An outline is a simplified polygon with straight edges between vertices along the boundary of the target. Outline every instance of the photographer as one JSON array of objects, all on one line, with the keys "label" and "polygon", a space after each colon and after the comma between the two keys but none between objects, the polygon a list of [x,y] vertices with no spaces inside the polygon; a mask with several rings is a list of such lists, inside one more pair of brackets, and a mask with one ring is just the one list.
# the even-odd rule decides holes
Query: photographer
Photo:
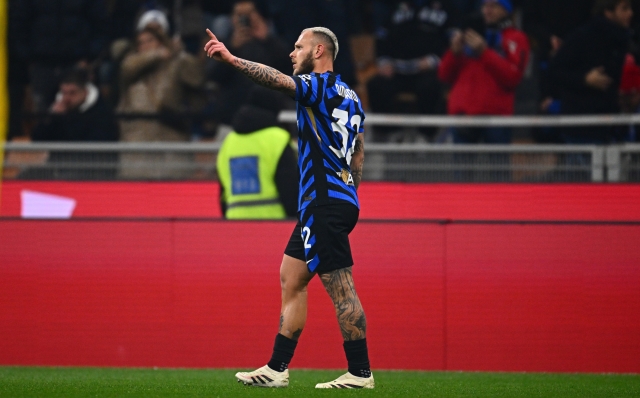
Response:
[{"label": "photographer", "polygon": [[[270,66],[289,75],[292,72],[289,51],[280,40],[272,34],[267,20],[266,3],[249,0],[240,0],[235,2],[232,13],[233,31],[229,40],[229,50],[238,57]],[[231,118],[245,101],[248,93],[254,83],[233,68],[223,63],[214,63],[209,78],[219,86],[219,91],[215,105],[215,119],[225,124],[231,124]]]},{"label": "photographer", "polygon": [[[188,122],[179,115],[183,112],[197,109],[198,92],[204,81],[204,70],[202,62],[185,51],[168,37],[164,30],[152,25],[144,28],[136,34],[135,48],[123,59],[120,74],[121,95],[118,107],[119,112],[125,114],[148,114],[157,115],[159,119],[134,118],[121,120],[121,142],[185,142],[190,140]],[[152,163],[185,162],[189,160],[184,154],[152,154],[126,153],[121,156],[122,164],[121,177],[131,179],[145,179],[158,178],[158,170],[153,167]],[[175,169],[161,177],[176,178],[183,178],[189,171]],[[151,165],[143,169],[140,164]]]},{"label": "photographer", "polygon": [[[510,0],[484,0],[482,7],[482,24],[471,23],[452,34],[450,48],[443,57],[438,73],[441,80],[451,85],[448,107],[448,113],[455,115],[511,115],[514,111],[515,91],[523,76],[529,58],[529,44],[526,35],[514,27],[511,18],[513,8]],[[470,129],[453,129],[454,142],[459,143],[509,143],[511,139],[511,131],[506,128],[474,128]]]}]

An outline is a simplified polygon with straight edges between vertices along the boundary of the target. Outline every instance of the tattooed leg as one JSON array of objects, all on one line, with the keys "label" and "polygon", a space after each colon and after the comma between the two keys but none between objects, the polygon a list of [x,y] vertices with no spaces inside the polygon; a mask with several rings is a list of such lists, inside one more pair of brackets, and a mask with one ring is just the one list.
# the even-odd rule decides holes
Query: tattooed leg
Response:
[{"label": "tattooed leg", "polygon": [[356,292],[352,275],[352,268],[348,267],[320,275],[323,284],[327,292],[333,301],[338,321],[344,341],[350,341],[364,339],[366,336],[366,319],[364,311]]},{"label": "tattooed leg", "polygon": [[305,262],[285,255],[281,267],[280,271],[282,294],[282,303],[280,319],[279,333],[290,339],[297,341],[299,338],[306,322],[307,312],[307,286],[309,282],[315,274],[308,272]]}]

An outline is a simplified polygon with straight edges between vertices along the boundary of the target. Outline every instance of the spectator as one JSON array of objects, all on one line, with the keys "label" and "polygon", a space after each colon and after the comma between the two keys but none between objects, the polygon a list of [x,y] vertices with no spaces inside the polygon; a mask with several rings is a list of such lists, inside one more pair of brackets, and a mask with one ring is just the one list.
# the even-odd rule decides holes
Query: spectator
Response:
[{"label": "spectator", "polygon": [[[229,42],[229,50],[239,57],[268,65],[288,74],[292,72],[291,62],[288,55],[290,51],[285,47],[281,41],[270,32],[266,17],[266,7],[261,7],[262,3],[257,3],[251,0],[239,0],[234,5],[232,15],[233,30]],[[225,124],[230,124],[232,117],[244,102],[249,91],[255,84],[240,72],[223,63],[214,63],[210,76],[213,81],[218,84],[220,89],[218,97],[215,103],[216,107],[215,118]]]},{"label": "spectator", "polygon": [[[620,90],[620,98],[621,109],[623,113],[640,113],[640,66],[636,62],[634,56],[631,54],[627,54],[622,74]],[[638,140],[637,128],[635,125],[631,125],[626,130],[626,134],[621,130],[621,134],[627,135],[623,139],[630,142],[634,142]]]},{"label": "spectator", "polygon": [[[484,32],[478,32],[479,27],[469,27],[463,31],[457,31],[452,34],[450,50],[446,52],[438,72],[441,79],[452,86],[449,96],[448,113],[455,115],[512,115],[514,110],[515,91],[522,78],[528,61],[529,45],[525,35],[514,27],[510,15],[513,10],[510,0],[484,0],[482,7],[482,15],[485,26]],[[453,129],[453,137],[455,143],[509,143],[511,139],[511,129],[499,127],[485,128]]]},{"label": "spectator", "polygon": [[[441,57],[447,48],[448,40],[448,31],[452,26],[455,13],[449,3],[436,0],[424,1],[394,1],[385,13],[387,19],[383,26],[376,28],[378,73],[368,83],[368,93],[371,110],[380,113],[408,113],[437,114],[443,111],[443,103],[442,87],[438,79],[437,72]],[[432,136],[435,130],[430,129],[427,133]],[[384,2],[377,7],[384,7]]]},{"label": "spectator", "polygon": [[[31,137],[33,141],[95,142],[110,142],[118,140],[118,127],[112,110],[101,97],[96,86],[90,83],[87,70],[77,68],[66,73],[61,80],[60,89],[55,101],[50,108],[49,115],[34,130]],[[42,171],[30,170],[22,174],[21,178],[29,179],[34,178],[56,178],[77,180],[96,179],[113,179],[116,175],[118,154],[105,152],[59,152],[51,151],[48,160],[51,166],[45,170],[51,175],[43,175]],[[86,168],[82,166],[88,163],[99,163],[103,165],[98,169]]]},{"label": "spectator", "polygon": [[108,23],[104,0],[21,0],[12,2],[12,36],[16,43],[16,52],[29,66],[31,89],[35,110],[44,113],[55,97],[61,77],[66,70],[75,66],[91,67],[106,48],[108,37]]},{"label": "spectator", "polygon": [[32,141],[98,142],[118,141],[118,127],[112,111],[101,97],[96,86],[89,82],[87,70],[75,69],[66,73],[61,81],[60,90],[50,108],[50,116],[37,126],[32,133]]},{"label": "spectator", "polygon": [[[629,28],[633,14],[629,0],[597,0],[594,9],[594,18],[567,38],[552,62],[550,73],[551,78],[556,87],[561,106],[561,114],[600,114],[620,112],[619,91],[625,59],[629,48],[630,34]],[[560,136],[565,143],[604,143],[622,139],[620,129],[605,127],[565,128]]]},{"label": "spectator", "polygon": [[282,94],[261,87],[255,86],[250,93],[246,104],[241,107],[233,118],[233,131],[223,141],[217,160],[217,167],[221,189],[220,201],[223,213],[227,219],[280,219],[296,216],[298,195],[297,158],[291,143],[290,134],[278,126],[277,117],[283,103]]},{"label": "spectator", "polygon": [[[133,142],[171,141],[175,142],[191,140],[185,117],[180,114],[193,108],[198,90],[202,87],[204,80],[203,66],[199,60],[176,47],[164,32],[152,27],[146,27],[137,34],[135,50],[126,56],[122,63],[120,76],[121,84],[121,96],[118,108],[121,113],[144,114],[154,114],[160,117],[160,120],[137,119],[121,121],[122,141]],[[137,173],[135,169],[125,168],[123,170],[123,178],[149,178],[157,175],[146,172]],[[142,161],[141,155],[130,154],[122,157],[123,164],[132,161]],[[171,178],[178,178],[184,175],[177,173]]]},{"label": "spectator", "polygon": [[182,122],[171,120],[170,115],[184,111],[192,93],[203,85],[204,75],[202,64],[194,57],[177,48],[165,33],[152,27],[146,27],[137,34],[136,49],[124,58],[121,68],[121,82],[123,93],[118,108],[123,113],[162,113],[170,117],[162,123],[154,121],[127,121],[122,123],[122,140],[127,141],[185,141],[189,139]]},{"label": "spectator", "polygon": [[101,92],[109,99],[110,103],[117,104],[120,98],[120,79],[121,65],[124,58],[135,46],[132,38],[147,27],[160,31],[163,35],[170,36],[170,26],[168,18],[164,12],[156,9],[147,10],[140,14],[141,5],[128,1],[114,1],[110,4],[112,28],[111,32],[112,36],[109,52],[109,58],[103,61],[100,69]]},{"label": "spectator", "polygon": [[631,54],[626,54],[625,61],[621,78],[620,90],[621,100],[621,109],[623,113],[636,113],[640,104],[640,67],[636,62],[634,56]]},{"label": "spectator", "polygon": [[[560,113],[560,103],[555,86],[550,79],[549,72],[551,61],[563,43],[567,36],[590,19],[593,0],[525,0],[523,4],[522,17],[524,29],[529,36],[535,55],[535,60],[537,68],[533,70],[534,76],[538,78],[540,91],[538,109],[541,114],[556,115]],[[540,127],[533,130],[533,137],[536,142],[543,143],[561,143],[556,127]]]},{"label": "spectator", "polygon": [[[108,18],[110,22],[110,42],[108,56],[101,63],[98,72],[98,79],[101,93],[108,102],[114,106],[116,106],[119,100],[119,77],[120,65],[124,57],[132,46],[131,41],[136,26],[140,10],[140,6],[139,1],[123,0],[107,0]],[[160,13],[164,19],[166,21],[164,14]]]},{"label": "spectator", "polygon": [[548,63],[567,36],[590,19],[593,0],[525,0],[522,9],[523,28],[530,38],[532,46],[539,58],[542,67],[548,68]]},{"label": "spectator", "polygon": [[561,41],[565,39],[567,35],[589,20],[590,16],[592,0],[524,0],[522,13],[524,29],[526,33],[530,35],[532,44],[541,54],[542,60],[549,60],[549,54],[553,53],[554,42]]}]

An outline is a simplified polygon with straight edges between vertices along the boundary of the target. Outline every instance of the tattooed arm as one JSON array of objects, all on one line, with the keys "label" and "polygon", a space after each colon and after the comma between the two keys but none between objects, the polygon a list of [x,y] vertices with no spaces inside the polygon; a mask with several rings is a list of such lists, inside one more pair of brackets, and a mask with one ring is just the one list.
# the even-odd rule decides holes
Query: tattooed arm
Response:
[{"label": "tattooed arm", "polygon": [[291,96],[294,96],[296,91],[296,85],[294,81],[291,77],[286,75],[271,67],[258,63],[235,57],[235,62],[231,65],[247,76],[256,83],[263,86],[283,92]]},{"label": "tattooed arm", "polygon": [[275,69],[265,65],[236,57],[231,54],[223,43],[219,42],[214,34],[208,29],[206,30],[211,40],[204,46],[208,56],[215,59],[229,64],[247,76],[256,83],[269,88],[283,92],[291,96],[295,96],[296,85],[293,79]]},{"label": "tattooed arm", "polygon": [[364,158],[364,138],[362,133],[357,134],[356,141],[354,145],[354,151],[352,155],[350,167],[351,167],[351,172],[356,189],[358,189],[360,183],[362,178]]}]

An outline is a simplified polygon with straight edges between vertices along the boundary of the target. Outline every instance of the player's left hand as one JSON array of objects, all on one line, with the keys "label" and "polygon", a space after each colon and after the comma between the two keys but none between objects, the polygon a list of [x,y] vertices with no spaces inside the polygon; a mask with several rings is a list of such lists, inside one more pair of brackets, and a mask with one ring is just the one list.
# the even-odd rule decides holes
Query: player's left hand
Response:
[{"label": "player's left hand", "polygon": [[207,33],[211,39],[205,45],[204,49],[208,57],[224,62],[228,63],[232,63],[235,57],[231,54],[223,43],[218,41],[215,35],[207,28]]}]

